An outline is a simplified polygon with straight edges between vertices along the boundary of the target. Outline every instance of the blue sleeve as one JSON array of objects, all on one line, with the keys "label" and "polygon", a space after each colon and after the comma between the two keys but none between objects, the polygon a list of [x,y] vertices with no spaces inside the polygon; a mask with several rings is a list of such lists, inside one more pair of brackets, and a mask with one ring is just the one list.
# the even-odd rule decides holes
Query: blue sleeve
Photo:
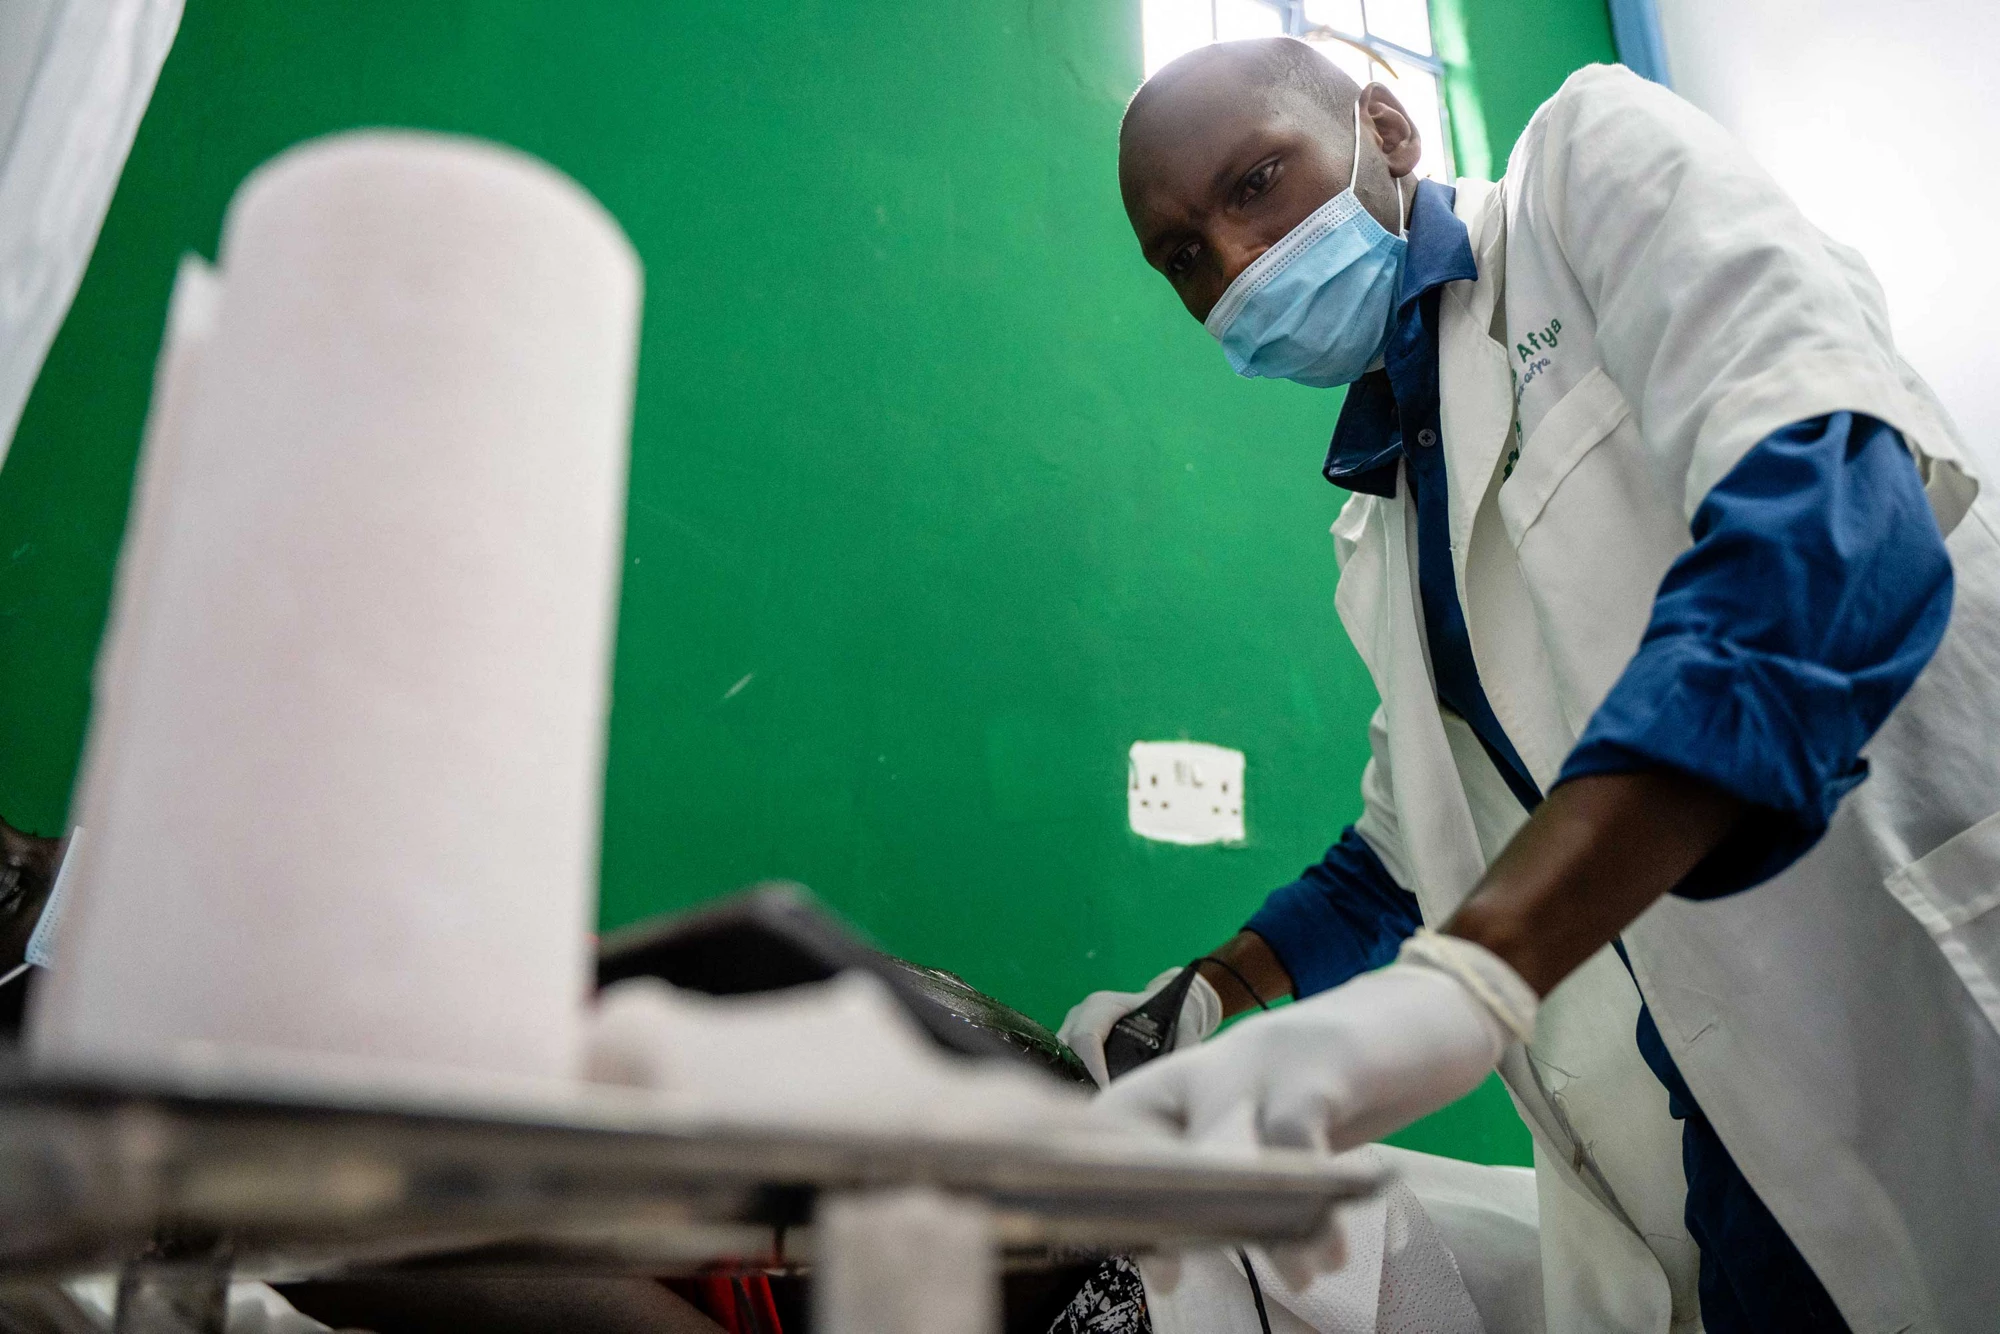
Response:
[{"label": "blue sleeve", "polygon": [[1415,932],[1422,920],[1416,897],[1397,885],[1371,847],[1350,825],[1318,863],[1306,869],[1299,879],[1273,892],[1244,928],[1260,936],[1271,947],[1294,981],[1294,994],[1301,998],[1333,987],[1357,975],[1392,961],[1402,941]]},{"label": "blue sleeve", "polygon": [[1666,766],[1696,776],[1759,808],[1674,891],[1684,898],[1712,898],[1746,889],[1776,874],[1808,851],[1824,832],[1840,800],[1868,773],[1861,751],[1938,647],[1949,617],[1953,586],[1949,558],[1910,456],[1895,430],[1866,416],[1838,413],[1793,424],[1761,441],[1712,489],[1692,519],[1694,542],[1665,575],[1639,650],[1587,727],[1558,779]]}]

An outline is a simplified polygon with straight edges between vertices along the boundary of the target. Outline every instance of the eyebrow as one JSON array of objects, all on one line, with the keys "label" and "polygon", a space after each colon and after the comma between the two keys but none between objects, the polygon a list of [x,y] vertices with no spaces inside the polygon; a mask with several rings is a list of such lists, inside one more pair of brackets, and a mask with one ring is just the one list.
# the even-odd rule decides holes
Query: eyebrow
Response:
[{"label": "eyebrow", "polygon": [[[1254,141],[1269,134],[1269,125],[1257,124],[1247,129],[1220,155],[1219,164],[1211,175],[1208,184],[1210,198],[1225,197],[1235,178],[1242,173],[1241,160],[1256,146]],[[1186,228],[1184,223],[1177,221],[1161,232],[1160,239],[1150,244],[1142,243],[1142,253],[1156,269],[1162,266],[1155,261],[1156,252],[1165,246],[1171,254],[1171,244]],[[1159,259],[1164,260],[1167,255],[1160,255]]]},{"label": "eyebrow", "polygon": [[1150,266],[1164,273],[1164,263],[1178,247],[1180,239],[1187,232],[1184,224],[1177,223],[1160,231],[1152,241],[1141,240],[1142,255]]},{"label": "eyebrow", "polygon": [[1223,165],[1219,166],[1211,178],[1209,185],[1210,191],[1215,195],[1226,195],[1239,171],[1236,165],[1244,145],[1240,143],[1228,151],[1222,159]]},{"label": "eyebrow", "polygon": [[1274,127],[1267,120],[1256,122],[1246,128],[1222,154],[1221,162],[1210,180],[1210,189],[1218,194],[1226,191],[1232,179],[1241,170],[1237,165],[1256,145],[1252,142],[1258,139],[1275,137]]}]

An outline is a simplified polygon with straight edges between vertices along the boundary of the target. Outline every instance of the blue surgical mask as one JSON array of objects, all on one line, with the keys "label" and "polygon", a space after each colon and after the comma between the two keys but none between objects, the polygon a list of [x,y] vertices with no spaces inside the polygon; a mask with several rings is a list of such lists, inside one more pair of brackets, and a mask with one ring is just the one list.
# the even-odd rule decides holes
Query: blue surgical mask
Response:
[{"label": "blue surgical mask", "polygon": [[1220,341],[1232,367],[1244,377],[1283,378],[1316,388],[1353,383],[1378,361],[1386,347],[1407,247],[1406,235],[1387,233],[1353,193],[1361,154],[1359,107],[1356,103],[1354,167],[1348,187],[1309,216],[1237,276],[1207,317],[1204,327]]}]

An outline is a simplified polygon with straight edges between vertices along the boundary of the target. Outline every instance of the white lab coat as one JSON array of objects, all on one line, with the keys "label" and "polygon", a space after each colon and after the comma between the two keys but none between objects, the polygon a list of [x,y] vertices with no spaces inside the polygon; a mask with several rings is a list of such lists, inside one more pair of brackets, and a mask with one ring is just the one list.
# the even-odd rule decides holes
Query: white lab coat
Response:
[{"label": "white lab coat", "polygon": [[[2000,509],[1978,487],[1944,412],[1893,349],[1880,291],[1859,257],[1820,234],[1720,127],[1669,93],[1613,66],[1576,73],[1524,131],[1501,185],[1460,182],[1455,211],[1469,229],[1480,276],[1446,286],[1440,300],[1439,359],[1454,571],[1481,677],[1496,716],[1544,790],[1636,649],[1663,572],[1690,543],[1689,520],[1712,485],[1771,430],[1833,410],[1863,411],[1896,427],[1914,452],[1956,568],[1955,611],[1942,648],[1867,750],[1873,776],[1846,799],[1822,844],[1783,875],[1753,891],[1709,903],[1662,901],[1624,936],[1672,1057],[1751,1182],[1794,1239],[1856,1331],[1990,1329],[2000,1295],[2000,830]],[[1550,1331],[1695,1329],[1695,1252],[1683,1227],[1679,1128],[1632,1041],[1638,994],[1608,949],[1548,997],[1532,1048],[1511,1052],[1501,1069],[1535,1135]],[[1357,494],[1335,524],[1341,618],[1381,691],[1361,831],[1435,923],[1452,912],[1524,817],[1467,728],[1438,710],[1416,597],[1415,515],[1404,486],[1392,500]]]}]

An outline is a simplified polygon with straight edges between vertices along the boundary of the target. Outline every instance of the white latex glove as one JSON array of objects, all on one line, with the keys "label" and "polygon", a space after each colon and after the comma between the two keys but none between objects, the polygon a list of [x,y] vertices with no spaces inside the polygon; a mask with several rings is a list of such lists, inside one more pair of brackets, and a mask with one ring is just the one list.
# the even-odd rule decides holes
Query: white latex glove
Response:
[{"label": "white latex glove", "polygon": [[[1091,994],[1069,1010],[1057,1036],[1077,1054],[1100,1088],[1111,1083],[1103,1046],[1118,1020],[1144,1003],[1181,973],[1181,966],[1161,972],[1140,992],[1099,991]],[[1170,1051],[1196,1045],[1212,1034],[1221,1023],[1223,1006],[1218,993],[1198,972],[1184,1000]]]},{"label": "white latex glove", "polygon": [[1170,1055],[1138,1069],[1099,1096],[1100,1105],[1128,1116],[1147,1118],[1193,1139],[1204,1139],[1232,1123],[1249,1122],[1259,1143],[1342,1151],[1392,1132],[1474,1090],[1513,1040],[1531,1036],[1537,1003],[1533,990],[1504,961],[1472,942],[1423,932],[1406,943],[1397,963],[1302,1002],[1240,1024],[1221,1038],[1199,1049]]}]

